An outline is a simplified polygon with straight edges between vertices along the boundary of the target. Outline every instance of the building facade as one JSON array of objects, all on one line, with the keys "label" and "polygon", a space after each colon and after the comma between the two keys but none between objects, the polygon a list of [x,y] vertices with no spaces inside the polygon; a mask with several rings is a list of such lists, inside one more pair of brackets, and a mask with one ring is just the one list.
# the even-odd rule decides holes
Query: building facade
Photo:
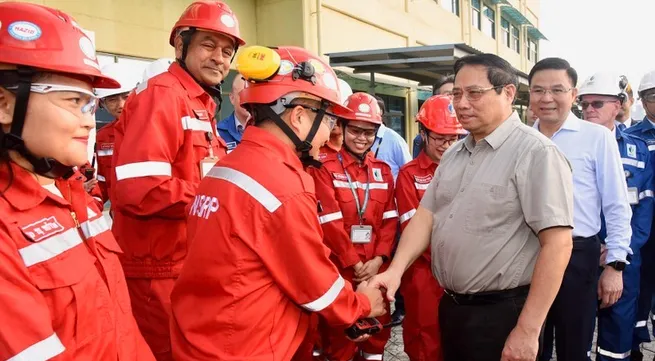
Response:
[{"label": "building facade", "polygon": [[[250,45],[291,45],[300,46],[322,55],[341,52],[449,44],[465,44],[479,51],[495,53],[509,61],[520,72],[527,74],[539,57],[539,41],[544,38],[539,29],[539,0],[225,0],[238,16],[243,37]],[[80,25],[92,33],[102,65],[111,62],[125,62],[133,65],[135,72],[141,72],[150,61],[163,57],[174,57],[173,48],[167,43],[171,28],[191,0],[30,0],[28,1],[60,9],[74,16]],[[387,75],[376,75],[372,85],[370,74],[354,73],[350,68],[337,68],[338,74],[356,90],[374,92],[385,99],[390,115],[387,120],[391,126],[408,140],[415,136],[417,129],[414,118],[422,101],[431,95],[430,85]],[[225,100],[219,117],[226,116],[233,110],[227,98],[233,74],[224,83]]]}]

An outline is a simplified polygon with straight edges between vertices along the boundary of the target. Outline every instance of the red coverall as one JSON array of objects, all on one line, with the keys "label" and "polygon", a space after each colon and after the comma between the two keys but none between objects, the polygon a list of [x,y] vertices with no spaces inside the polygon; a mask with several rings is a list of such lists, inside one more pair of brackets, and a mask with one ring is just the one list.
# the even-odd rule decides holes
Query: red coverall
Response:
[{"label": "red coverall", "polygon": [[[319,219],[324,232],[324,243],[332,250],[331,258],[344,278],[353,283],[354,273],[353,266],[361,261],[365,263],[377,256],[384,256],[388,261],[393,246],[398,220],[394,197],[394,180],[389,166],[382,161],[376,159],[369,153],[366,157],[363,165],[360,165],[350,153],[343,149],[337,153],[343,158],[343,167],[337,156],[327,158],[320,169],[311,169],[316,185],[316,195],[320,203],[319,212]],[[364,360],[381,360],[385,346],[390,336],[390,329],[385,329],[365,342],[356,344],[344,337],[342,329],[321,327],[323,336],[323,353],[331,361],[345,361],[353,359],[359,349]],[[364,202],[366,182],[370,181],[370,198],[363,216],[363,224],[372,226],[371,242],[364,244],[351,242],[351,229],[353,225],[359,225],[360,221],[353,194],[343,168],[350,174],[353,184],[357,189],[360,205]],[[384,324],[390,321],[389,313],[377,319]],[[382,272],[389,265],[386,260],[378,272]]]},{"label": "red coverall", "polygon": [[308,334],[311,312],[316,312],[333,324],[342,326],[342,332],[349,325],[370,313],[370,303],[364,295],[353,293],[351,285],[342,278],[328,256],[330,251],[323,245],[312,178],[307,174],[293,149],[269,133],[254,126],[247,127],[241,144],[214,167],[202,182],[189,213],[189,234],[195,234],[188,256],[171,296],[172,302],[171,335],[174,355],[177,360],[252,360],[289,361]]},{"label": "red coverall", "polygon": [[[438,318],[438,305],[443,294],[443,290],[432,274],[430,247],[406,270],[401,283],[401,292],[405,301],[406,315],[403,326],[404,351],[412,361],[439,361],[444,359],[441,351],[440,332]],[[400,170],[396,182],[396,199],[401,225],[401,231],[403,231],[416,211],[425,192],[437,168],[437,164],[430,159],[423,150],[417,158],[406,164]]]},{"label": "red coverall", "polygon": [[215,103],[208,93],[177,63],[173,63],[167,71],[151,79],[130,96],[120,117],[121,132],[115,131],[115,146],[120,146],[119,151],[113,153],[116,181],[112,183],[114,218],[113,232],[125,253],[121,259],[126,275],[136,319],[143,334],[159,361],[171,360],[169,327],[170,305],[170,292],[183,264],[187,251],[186,207],[194,199],[201,177],[201,161],[212,154],[216,157],[223,157],[228,151],[224,141],[216,135]]},{"label": "red coverall", "polygon": [[114,150],[114,128],[117,122],[116,120],[102,127],[96,134],[96,143],[95,150],[97,167],[97,174],[98,184],[102,193],[102,198],[104,202],[108,201],[112,179],[111,176],[113,171],[112,162],[112,158]]},{"label": "red coverall", "polygon": [[57,179],[56,186],[61,196],[43,188],[29,172],[11,163],[13,179],[9,187],[9,165],[0,164],[0,188],[4,191],[0,199],[0,339],[0,359],[40,361],[51,360],[150,361],[155,359],[140,333],[132,313],[124,276],[117,254],[121,252],[100,210],[83,188],[84,177],[77,172],[68,180]]}]

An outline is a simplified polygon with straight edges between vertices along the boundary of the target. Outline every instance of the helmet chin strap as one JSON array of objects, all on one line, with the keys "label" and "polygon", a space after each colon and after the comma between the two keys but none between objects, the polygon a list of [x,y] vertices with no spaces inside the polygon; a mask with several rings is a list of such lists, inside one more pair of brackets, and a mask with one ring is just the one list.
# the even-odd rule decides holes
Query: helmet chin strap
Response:
[{"label": "helmet chin strap", "polygon": [[2,147],[8,150],[16,151],[32,165],[36,174],[52,179],[59,178],[67,179],[73,175],[74,171],[73,167],[67,166],[51,158],[39,158],[32,154],[27,148],[22,137],[32,81],[33,76],[37,73],[33,69],[25,67],[19,67],[16,71],[12,71],[18,79],[17,83],[16,100],[11,128],[9,133],[0,130]]}]

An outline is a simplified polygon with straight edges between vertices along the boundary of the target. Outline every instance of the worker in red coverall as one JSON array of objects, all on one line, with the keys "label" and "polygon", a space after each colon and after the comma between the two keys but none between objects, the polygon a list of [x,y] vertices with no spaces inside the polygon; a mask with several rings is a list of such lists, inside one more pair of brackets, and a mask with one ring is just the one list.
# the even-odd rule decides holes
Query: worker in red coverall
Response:
[{"label": "worker in red coverall", "polygon": [[175,47],[176,61],[164,72],[139,85],[127,102],[119,120],[121,131],[115,131],[115,152],[113,162],[116,180],[112,184],[114,220],[113,231],[125,253],[121,260],[126,274],[135,316],[145,338],[159,361],[172,360],[169,335],[170,293],[181,269],[187,253],[186,209],[192,203],[201,179],[227,151],[226,143],[217,135],[215,115],[216,106],[213,97],[220,99],[220,84],[229,72],[230,64],[238,47],[245,42],[240,38],[237,18],[225,3],[215,0],[199,0],[190,4],[172,29],[169,43]]},{"label": "worker in red coverall", "polygon": [[380,290],[369,288],[365,282],[354,292],[350,283],[343,279],[328,257],[330,251],[323,245],[313,179],[303,170],[305,166],[321,166],[317,160],[319,146],[326,142],[336,119],[331,113],[338,106],[338,88],[334,71],[318,57],[301,48],[287,47],[270,48],[255,46],[243,50],[237,61],[237,69],[248,83],[240,95],[241,103],[253,116],[254,124],[247,127],[240,145],[211,169],[201,183],[189,214],[189,234],[193,234],[187,259],[172,293],[171,335],[174,355],[177,360],[263,360],[274,361],[307,360],[311,358],[311,347],[298,350],[305,337],[312,334],[309,318],[316,313],[340,329],[345,339],[344,330],[360,318],[379,316],[386,312]]},{"label": "worker in red coverall", "polygon": [[[416,118],[420,125],[420,132],[423,148],[418,157],[401,168],[396,183],[396,199],[402,232],[414,214],[435,172],[443,153],[462,135],[466,133],[456,117],[450,98],[441,94],[431,97],[424,102]],[[403,325],[404,351],[412,361],[443,361],[440,343],[440,331],[438,319],[438,305],[443,294],[443,290],[432,274],[430,249],[428,248],[410,267],[404,274],[400,289],[406,303],[406,314]]]},{"label": "worker in red coverall", "polygon": [[111,175],[113,171],[112,163],[112,159],[114,147],[114,127],[122,112],[125,106],[125,102],[138,83],[139,79],[132,73],[129,65],[124,63],[112,63],[104,66],[101,70],[103,74],[118,81],[121,87],[116,89],[97,89],[96,94],[100,100],[100,106],[112,116],[114,120],[97,131],[95,149],[95,154],[98,184],[102,193],[102,200],[104,204],[109,198],[109,189],[111,186]]},{"label": "worker in red coverall", "polygon": [[[336,153],[341,149],[343,142],[343,130],[342,125],[340,120],[338,120],[331,132],[329,140],[320,148],[319,159],[322,163],[324,161],[329,157],[336,156]],[[340,96],[341,104],[345,103],[349,96],[353,93],[351,88],[349,84],[345,81],[341,79],[338,79],[339,86],[340,90]]]},{"label": "worker in red coverall", "polygon": [[118,255],[121,251],[99,209],[84,188],[85,177],[75,169],[86,163],[89,134],[95,126],[94,115],[98,101],[92,88],[119,87],[116,81],[101,74],[92,42],[69,15],[51,8],[27,3],[1,2],[0,8],[0,156],[0,360],[59,361],[87,360],[110,361],[154,361],[154,356],[140,333],[131,310],[130,301]]},{"label": "worker in red coverall", "polygon": [[[387,267],[396,232],[398,219],[394,197],[394,180],[389,166],[369,153],[377,131],[382,122],[381,111],[375,98],[365,93],[355,93],[346,100],[346,110],[335,110],[343,125],[343,146],[336,156],[324,160],[322,168],[311,172],[316,184],[316,195],[322,207],[319,211],[319,219],[324,232],[324,242],[332,252],[331,258],[344,278],[356,284],[369,279]],[[359,345],[344,338],[341,329],[322,326],[322,352],[329,361],[347,361],[356,357],[361,360],[381,360],[385,345],[391,335],[389,327]],[[389,316],[378,318],[384,324],[389,322]]]}]

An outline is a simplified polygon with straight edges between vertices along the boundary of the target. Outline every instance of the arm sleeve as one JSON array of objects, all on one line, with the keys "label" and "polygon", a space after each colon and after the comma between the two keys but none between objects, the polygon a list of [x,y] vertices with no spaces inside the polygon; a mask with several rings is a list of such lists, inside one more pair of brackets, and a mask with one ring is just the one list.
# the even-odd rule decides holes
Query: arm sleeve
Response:
[{"label": "arm sleeve", "polygon": [[360,258],[355,249],[350,239],[350,235],[345,230],[345,226],[343,220],[343,215],[338,202],[337,203],[335,192],[330,174],[324,167],[320,169],[311,169],[310,172],[314,179],[316,192],[316,196],[322,208],[319,212],[319,221],[323,230],[325,244],[337,258],[341,268],[351,267],[360,262]]},{"label": "arm sleeve", "polygon": [[414,214],[420,202],[412,180],[411,174],[408,171],[402,170],[399,173],[396,183],[396,187],[395,192],[400,224],[400,231],[402,232],[405,228]]},{"label": "arm sleeve", "polygon": [[545,229],[558,226],[573,227],[573,190],[572,171],[568,161],[555,145],[551,145],[531,150],[517,166],[516,175],[516,185],[518,190],[520,202],[526,222],[536,234]]},{"label": "arm sleeve", "polygon": [[432,213],[436,213],[437,209],[436,200],[436,192],[441,174],[442,167],[437,167],[434,175],[425,192],[423,197],[420,202],[420,206],[426,209]]},{"label": "arm sleeve", "polygon": [[391,176],[391,172],[389,168],[389,177],[387,180],[388,187],[387,192],[387,200],[385,206],[380,229],[376,230],[377,234],[377,239],[375,249],[374,256],[383,256],[390,260],[392,250],[395,242],[398,223],[398,212],[396,206],[394,194],[394,181]]},{"label": "arm sleeve", "polygon": [[0,329],[0,360],[18,360],[45,361],[63,353],[65,349],[57,334],[53,330],[51,322],[52,316],[45,299],[40,292],[31,281],[29,274],[16,248],[15,243],[4,230],[0,228],[0,296],[0,318],[2,322]]},{"label": "arm sleeve", "polygon": [[601,198],[602,211],[606,221],[607,235],[605,242],[608,250],[607,263],[615,261],[627,261],[627,254],[632,254],[630,243],[632,232],[630,225],[632,213],[628,198],[627,187],[621,157],[615,140],[610,132],[605,131],[597,149],[597,156],[596,173],[598,188]]},{"label": "arm sleeve", "polygon": [[194,197],[197,185],[183,179],[172,177],[172,167],[184,139],[184,132],[181,121],[181,102],[172,89],[155,86],[144,91],[139,99],[133,99],[129,112],[130,121],[126,123],[121,148],[115,163],[116,183],[112,185],[116,194],[116,206],[125,213],[137,216],[154,216],[175,219],[185,219],[185,207]]},{"label": "arm sleeve", "polygon": [[[653,168],[646,166],[643,172],[643,183],[640,185],[638,198],[639,200],[638,204],[633,209],[633,215],[631,220],[632,234],[632,238],[631,245],[639,248],[645,244],[650,236],[654,213],[654,208],[655,204],[653,184],[654,180],[653,172],[654,172]],[[645,163],[648,165],[650,161],[650,156],[647,151],[648,159]]]},{"label": "arm sleeve", "polygon": [[[316,214],[316,204],[313,198],[307,194],[302,194],[285,202],[270,218],[269,225],[275,237],[265,238],[273,244],[258,244],[258,250],[264,263],[278,286],[286,293],[288,297],[307,311],[319,313],[330,324],[336,326],[350,326],[358,319],[366,317],[370,312],[370,304],[366,296],[354,292],[350,283],[344,280],[328,257],[329,251],[321,241],[320,227]],[[289,220],[293,220],[294,227],[289,227]]]}]

